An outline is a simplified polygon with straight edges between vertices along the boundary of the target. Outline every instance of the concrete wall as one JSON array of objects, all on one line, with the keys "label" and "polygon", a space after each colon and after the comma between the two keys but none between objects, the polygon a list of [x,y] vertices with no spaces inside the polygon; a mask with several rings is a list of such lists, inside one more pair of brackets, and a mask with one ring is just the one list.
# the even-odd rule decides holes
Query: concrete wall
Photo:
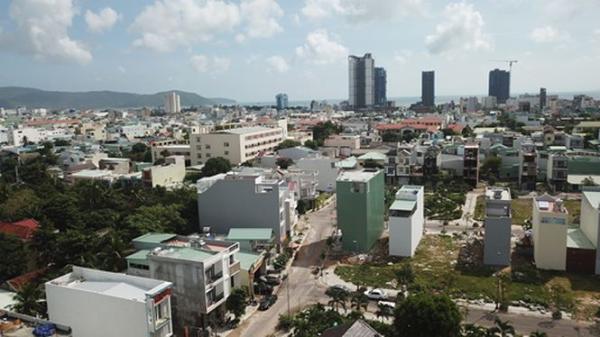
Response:
[{"label": "concrete wall", "polygon": [[336,161],[327,157],[323,157],[319,158],[306,158],[300,159],[296,162],[295,167],[302,169],[309,169],[318,171],[317,180],[318,178],[317,190],[323,192],[335,192],[336,188],[336,180],[339,173],[340,169],[335,166]]},{"label": "concrete wall", "polygon": [[585,196],[582,198],[581,211],[581,216],[580,220],[581,228],[584,233],[591,242],[595,245],[596,249],[596,254],[595,273],[600,275],[600,229],[599,231],[600,223],[600,211],[594,208],[590,203]]},{"label": "concrete wall", "polygon": [[278,243],[285,235],[285,222],[280,217],[280,187],[275,185],[272,191],[263,193],[256,193],[255,180],[246,179],[242,180],[219,180],[206,191],[198,194],[199,227],[211,227],[211,231],[221,234],[227,234],[230,228],[272,228]]},{"label": "concrete wall", "polygon": [[149,336],[145,303],[133,301],[115,297],[50,284],[46,284],[46,293],[50,320],[71,327],[75,337],[135,336]]},{"label": "concrete wall", "polygon": [[416,196],[416,207],[413,213],[408,217],[394,217],[390,216],[388,224],[389,230],[389,255],[396,256],[402,256],[406,257],[413,256],[423,236],[424,218],[424,190],[422,186],[421,188]]},{"label": "concrete wall", "polygon": [[566,270],[567,232],[567,228],[566,221],[564,225],[548,223],[541,223],[542,218],[546,217],[549,218],[557,217],[556,213],[539,212],[534,204],[534,209],[532,217],[533,230],[534,234],[534,256],[537,267],[541,269],[556,270]]},{"label": "concrete wall", "polygon": [[512,219],[509,217],[489,217],[484,220],[485,226],[484,251],[484,265],[490,265],[503,266],[510,265],[511,251],[511,223]]}]

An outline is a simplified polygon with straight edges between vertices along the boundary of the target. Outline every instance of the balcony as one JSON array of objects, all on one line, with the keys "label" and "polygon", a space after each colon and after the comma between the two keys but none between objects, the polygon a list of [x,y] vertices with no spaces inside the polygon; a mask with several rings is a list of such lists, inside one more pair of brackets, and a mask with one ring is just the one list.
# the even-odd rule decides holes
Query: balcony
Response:
[{"label": "balcony", "polygon": [[239,261],[237,261],[235,262],[229,266],[229,274],[232,275],[240,271],[241,270],[241,266]]},{"label": "balcony", "polygon": [[220,293],[213,296],[209,295],[207,297],[207,309],[223,300],[224,296],[224,293]]}]

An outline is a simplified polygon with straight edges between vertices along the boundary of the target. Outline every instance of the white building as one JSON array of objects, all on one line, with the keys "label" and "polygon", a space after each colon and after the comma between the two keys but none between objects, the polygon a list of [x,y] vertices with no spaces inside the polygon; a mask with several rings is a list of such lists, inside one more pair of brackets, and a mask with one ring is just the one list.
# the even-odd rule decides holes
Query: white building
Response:
[{"label": "white building", "polygon": [[182,183],[186,175],[185,164],[185,160],[184,156],[170,156],[165,158],[164,164],[152,166],[144,169],[142,173],[142,181],[149,186],[155,187],[159,186],[166,187],[174,187]]},{"label": "white building", "polygon": [[566,270],[567,252],[568,213],[561,200],[547,195],[547,194],[534,199],[533,206],[532,222],[533,232],[534,256],[536,266],[541,269],[556,270]]},{"label": "white building", "polygon": [[31,127],[22,127],[24,128],[8,129],[8,143],[11,145],[18,146],[25,145],[25,141],[34,143],[38,143],[46,139],[46,134],[45,130]]},{"label": "white building", "polygon": [[177,113],[181,112],[181,108],[180,97],[176,92],[172,92],[168,94],[165,97],[164,103],[165,111],[170,114]]},{"label": "white building", "polygon": [[337,161],[328,157],[306,157],[300,159],[295,162],[295,167],[307,170],[315,170],[318,172],[317,179],[318,181],[316,189],[322,192],[328,192],[330,193],[335,192],[336,186],[336,181],[341,169],[336,166]]},{"label": "white building", "polygon": [[73,267],[72,272],[47,282],[45,286],[49,316],[52,321],[72,327],[73,337],[135,336],[160,337],[172,336],[171,307],[171,301],[172,283],[151,279],[78,267]]},{"label": "white building", "polygon": [[237,165],[253,159],[266,153],[273,152],[277,146],[285,139],[283,129],[280,127],[271,128],[267,127],[245,127],[241,128],[226,129],[203,134],[194,134],[190,136],[191,144],[191,157],[192,165],[197,165],[205,163],[209,158],[222,157],[228,159],[232,164]]},{"label": "white building", "polygon": [[390,207],[388,224],[389,230],[389,255],[394,256],[413,256],[423,234],[424,218],[424,186],[405,185],[395,194],[395,200]]}]

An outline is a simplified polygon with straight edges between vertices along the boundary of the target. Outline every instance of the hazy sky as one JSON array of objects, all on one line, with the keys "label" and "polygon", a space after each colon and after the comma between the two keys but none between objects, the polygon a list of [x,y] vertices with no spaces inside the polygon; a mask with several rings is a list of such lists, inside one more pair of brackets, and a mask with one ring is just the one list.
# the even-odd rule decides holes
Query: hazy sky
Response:
[{"label": "hazy sky", "polygon": [[97,90],[102,89],[148,93],[172,89],[192,91],[208,97],[221,96],[243,101],[272,100],[276,92],[287,92],[292,100],[331,98],[345,98],[347,94],[347,55],[371,52],[378,66],[386,67],[388,75],[388,96],[420,96],[420,70],[436,69],[436,95],[483,94],[487,93],[487,73],[494,67],[507,67],[505,63],[492,61],[506,58],[520,60],[513,68],[512,92],[536,92],[541,85],[547,87],[550,92],[600,90],[600,0],[485,0],[452,2],[429,0],[60,0],[2,0],[0,4],[0,86],[16,85],[55,90]]}]

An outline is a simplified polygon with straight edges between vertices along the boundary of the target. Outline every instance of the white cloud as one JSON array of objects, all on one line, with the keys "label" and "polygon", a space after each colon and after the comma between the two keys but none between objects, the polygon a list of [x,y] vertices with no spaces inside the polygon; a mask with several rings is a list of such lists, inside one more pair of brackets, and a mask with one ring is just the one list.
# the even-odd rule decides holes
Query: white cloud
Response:
[{"label": "white cloud", "polygon": [[429,51],[434,54],[438,54],[455,49],[472,50],[488,50],[492,49],[492,43],[490,37],[483,31],[484,21],[480,12],[476,10],[472,4],[462,2],[448,4],[443,11],[443,17],[447,19],[437,25],[434,33],[426,36],[425,42]]},{"label": "white cloud", "polygon": [[400,16],[417,15],[424,15],[424,0],[377,0],[373,1],[357,0],[305,0],[301,13],[307,18],[316,20],[330,17],[334,15],[341,16],[353,22],[362,21],[371,21],[385,19],[389,19]]},{"label": "white cloud", "polygon": [[89,10],[86,11],[85,16],[85,20],[90,31],[98,33],[110,30],[116,23],[120,19],[120,15],[116,11],[109,7],[106,7],[97,14]]},{"label": "white cloud", "polygon": [[288,71],[289,70],[289,66],[287,62],[283,57],[276,55],[269,57],[265,60],[268,66],[268,70],[271,71],[280,73],[284,73]]},{"label": "white cloud", "polygon": [[530,38],[537,43],[552,43],[566,40],[569,37],[567,33],[564,33],[551,26],[545,26],[541,27],[538,27],[532,30],[530,34]]},{"label": "white cloud", "polygon": [[192,66],[197,72],[204,73],[210,72],[211,73],[219,73],[227,71],[229,69],[231,62],[228,58],[214,56],[213,58],[201,54],[193,55],[190,59]]},{"label": "white cloud", "polygon": [[71,0],[20,0],[11,2],[9,13],[11,18],[16,24],[15,32],[5,34],[0,42],[5,49],[14,49],[24,53],[33,55],[35,59],[67,62],[76,62],[82,64],[89,63],[92,59],[92,54],[81,42],[73,39],[69,36],[68,31],[72,24],[72,20],[76,13]]},{"label": "white cloud", "polygon": [[401,51],[394,53],[394,59],[397,63],[402,64],[403,64],[407,63],[409,58],[413,55],[413,52],[408,50],[401,50]]},{"label": "white cloud", "polygon": [[600,8],[600,1],[596,0],[543,0],[542,3],[545,14],[548,18],[558,20],[568,20],[577,18],[586,13],[596,13]]},{"label": "white cloud", "polygon": [[284,12],[275,0],[242,0],[240,7],[241,16],[246,24],[246,35],[252,38],[270,37],[277,33],[282,32],[283,29],[277,20],[283,16]]},{"label": "white cloud", "polygon": [[221,0],[157,0],[152,4],[146,7],[135,19],[130,29],[141,36],[134,41],[134,46],[144,47],[163,52],[170,51],[179,46],[189,46],[195,43],[210,41],[216,34],[231,31],[240,24],[241,18],[238,6]]},{"label": "white cloud", "polygon": [[308,62],[316,64],[329,64],[344,60],[348,54],[348,49],[336,41],[331,39],[327,31],[323,29],[319,29],[308,34],[304,45],[300,46],[296,48],[296,55],[299,57],[304,59]]}]

